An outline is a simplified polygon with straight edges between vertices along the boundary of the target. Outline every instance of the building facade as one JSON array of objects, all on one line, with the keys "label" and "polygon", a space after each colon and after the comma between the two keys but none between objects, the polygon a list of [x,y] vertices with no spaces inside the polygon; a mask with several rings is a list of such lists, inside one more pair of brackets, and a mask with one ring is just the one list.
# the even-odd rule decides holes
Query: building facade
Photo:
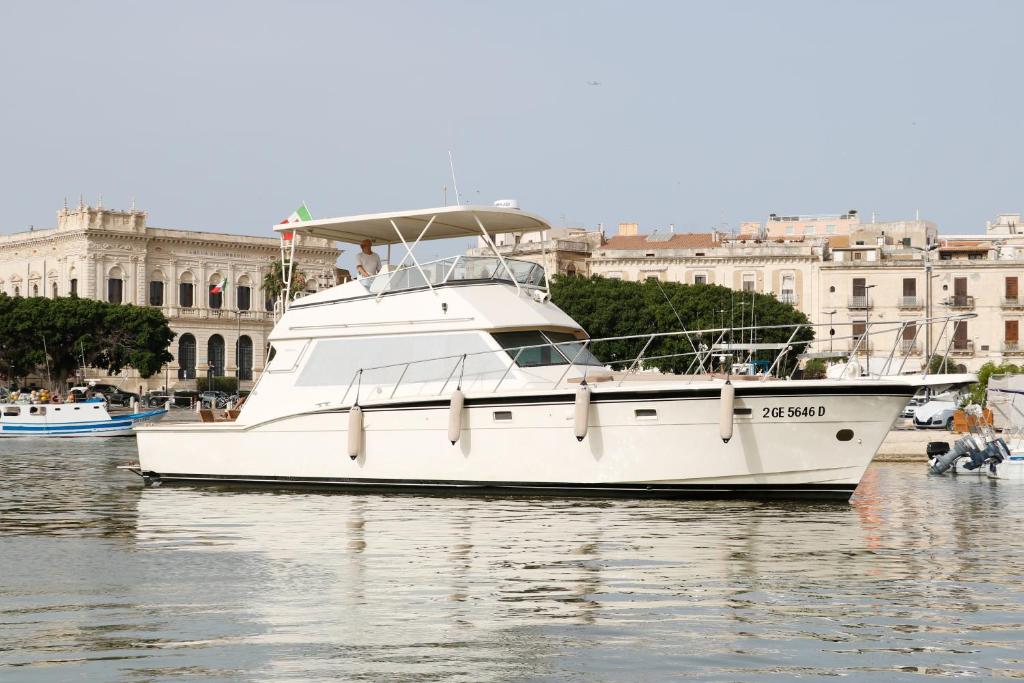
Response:
[{"label": "building facade", "polygon": [[[766,223],[746,222],[738,234],[657,232],[639,235],[636,223],[622,223],[618,234],[589,249],[586,273],[634,281],[651,279],[688,284],[717,284],[735,289],[773,295],[803,311],[812,322],[837,328],[837,336],[860,335],[874,323],[907,322],[901,345],[913,361],[923,363],[930,347],[933,353],[946,353],[974,371],[987,361],[1024,363],[1024,291],[1024,237],[1018,214],[1002,214],[987,224],[985,235],[939,235],[936,223],[920,219],[861,223],[855,211],[833,216],[771,217]],[[954,326],[933,325],[919,330],[908,323],[927,317],[939,317],[954,313],[973,313],[976,317]],[[893,340],[890,335],[885,341],[887,353]]]},{"label": "building facade", "polygon": [[[256,237],[153,227],[146,225],[147,213],[132,209],[125,212],[80,204],[57,212],[57,228],[32,230],[0,237],[0,291],[12,296],[78,296],[115,303],[160,307],[176,336],[169,350],[175,358],[160,375],[145,380],[129,376],[127,387],[195,389],[210,375],[237,377],[242,388],[250,388],[262,371],[268,351],[266,339],[273,324],[275,303],[263,293],[262,280],[281,253],[277,237]],[[333,243],[306,237],[296,247],[296,262],[310,292],[336,284],[335,264],[340,253]],[[224,288],[216,293],[214,285],[225,282]]]}]

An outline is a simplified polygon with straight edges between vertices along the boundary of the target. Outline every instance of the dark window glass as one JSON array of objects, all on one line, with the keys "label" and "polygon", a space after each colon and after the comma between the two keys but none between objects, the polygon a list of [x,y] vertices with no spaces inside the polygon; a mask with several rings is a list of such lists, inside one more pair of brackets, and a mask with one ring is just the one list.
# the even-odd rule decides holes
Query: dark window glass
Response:
[{"label": "dark window glass", "polygon": [[214,292],[211,284],[209,295],[209,308],[214,309],[219,309],[222,307],[223,297],[223,291]]},{"label": "dark window glass", "polygon": [[58,286],[56,282],[51,283],[52,297],[56,298],[58,295]]},{"label": "dark window glass", "polygon": [[275,305],[275,300],[271,297],[267,296],[265,299],[265,310],[268,312],[273,312]]},{"label": "dark window glass", "polygon": [[178,376],[179,379],[195,379],[196,375],[196,342],[195,337],[191,334],[186,333],[179,338],[177,360],[179,365]]},{"label": "dark window glass", "polygon": [[116,304],[122,303],[123,291],[123,280],[114,278],[108,280],[108,302]]},{"label": "dark window glass", "polygon": [[70,279],[70,296],[78,296],[77,287],[77,279]]},{"label": "dark window glass", "polygon": [[179,286],[179,306],[189,308],[194,305],[193,296],[194,288],[191,283],[181,283]]},{"label": "dark window glass", "polygon": [[239,286],[237,289],[237,310],[246,311],[250,310],[251,304],[251,288],[247,286]]},{"label": "dark window glass", "polygon": [[151,281],[149,288],[149,304],[153,306],[163,306],[164,283],[160,281]]},{"label": "dark window glass", "polygon": [[253,346],[251,338],[247,336],[241,336],[238,341],[236,364],[238,368],[238,380],[252,380],[253,360]]},{"label": "dark window glass", "polygon": [[208,345],[208,360],[213,376],[224,376],[225,360],[225,349],[224,340],[222,336],[215,334],[210,337]]},{"label": "dark window glass", "polygon": [[[522,331],[516,332],[495,333],[492,335],[520,367],[535,367],[568,364],[567,357],[571,359],[579,352],[578,364],[592,364],[601,365],[601,363],[586,350],[580,351],[582,343],[565,344],[558,347],[553,346],[550,342],[574,341],[575,337],[570,334],[554,332],[544,333],[537,331]],[[538,348],[517,348],[534,346]]]}]

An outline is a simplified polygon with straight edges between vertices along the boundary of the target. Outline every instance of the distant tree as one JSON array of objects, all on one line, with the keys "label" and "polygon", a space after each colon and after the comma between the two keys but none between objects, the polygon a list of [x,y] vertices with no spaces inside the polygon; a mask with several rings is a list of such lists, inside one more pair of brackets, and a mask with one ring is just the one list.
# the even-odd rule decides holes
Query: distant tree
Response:
[{"label": "distant tree", "polygon": [[0,369],[10,381],[32,374],[45,374],[47,369],[57,388],[64,388],[68,378],[82,365],[104,369],[113,374],[131,366],[143,377],[150,377],[174,358],[167,350],[174,337],[162,312],[156,308],[114,304],[75,297],[47,298],[43,297],[9,298],[0,294]]},{"label": "distant tree", "polygon": [[[574,277],[557,277],[552,284],[552,300],[585,328],[591,337],[642,335],[659,332],[751,326],[751,306],[757,325],[796,325],[810,322],[803,313],[769,295],[737,291],[714,285],[686,285],[678,283],[632,282],[594,276],[590,278]],[[655,339],[645,351],[645,365],[666,371],[685,372],[693,360],[693,346],[684,336]],[[606,363],[621,364],[635,359],[648,340],[640,339],[596,343],[592,351]],[[787,373],[797,361],[796,357],[813,337],[812,329],[807,327],[798,331],[793,341],[794,347],[782,365]],[[760,343],[780,343],[788,340],[794,329],[759,329],[756,341]],[[692,337],[693,345],[709,347],[719,338],[716,332]],[[760,352],[757,359],[774,360],[776,352]],[[740,343],[739,331],[732,335],[733,342]]]},{"label": "distant tree", "polygon": [[803,372],[803,379],[822,379],[826,377],[827,366],[825,360],[820,358],[813,358],[806,363]]}]

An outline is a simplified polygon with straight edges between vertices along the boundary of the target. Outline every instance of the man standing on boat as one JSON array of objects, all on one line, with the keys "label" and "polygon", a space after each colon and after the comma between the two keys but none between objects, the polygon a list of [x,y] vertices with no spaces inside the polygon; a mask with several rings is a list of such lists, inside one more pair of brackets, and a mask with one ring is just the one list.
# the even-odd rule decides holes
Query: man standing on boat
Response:
[{"label": "man standing on boat", "polygon": [[372,242],[368,239],[364,239],[360,244],[361,250],[357,257],[357,272],[360,277],[369,277],[378,274],[381,269],[381,262],[380,257],[371,250]]}]

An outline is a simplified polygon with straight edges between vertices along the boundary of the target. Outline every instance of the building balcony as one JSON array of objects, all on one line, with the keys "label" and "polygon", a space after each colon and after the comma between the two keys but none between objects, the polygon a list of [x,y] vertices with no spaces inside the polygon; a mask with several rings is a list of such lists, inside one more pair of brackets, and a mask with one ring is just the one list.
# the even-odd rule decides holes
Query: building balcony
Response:
[{"label": "building balcony", "polygon": [[1024,309],[1024,298],[1018,297],[1003,297],[1001,300],[1001,307],[1009,309]]},{"label": "building balcony", "polygon": [[867,296],[851,296],[848,301],[848,308],[853,309],[865,309],[872,308],[873,304]]},{"label": "building balcony", "polygon": [[784,290],[779,294],[778,300],[783,303],[789,304],[795,306],[798,302],[795,292],[788,290]]},{"label": "building balcony", "polygon": [[970,356],[974,355],[974,342],[971,340],[958,340],[954,339],[950,351],[951,355],[960,356]]},{"label": "building balcony", "polygon": [[1002,347],[1002,354],[1008,356],[1024,356],[1024,346],[1017,340],[1008,340],[1003,342]]},{"label": "building balcony", "polygon": [[920,347],[914,340],[901,340],[900,345],[900,351],[902,355],[920,355]]},{"label": "building balcony", "polygon": [[922,309],[924,306],[923,300],[915,296],[900,296],[898,300],[897,304],[900,309],[905,310]]},{"label": "building balcony", "polygon": [[974,309],[975,305],[975,301],[973,296],[965,295],[954,295],[945,300],[945,305],[953,309]]},{"label": "building balcony", "polygon": [[267,321],[272,319],[272,314],[262,310],[237,311],[228,309],[212,309],[193,307],[179,307],[171,306],[162,309],[166,317],[170,319],[179,318],[194,320],[218,320],[233,321],[237,320],[255,322]]}]

